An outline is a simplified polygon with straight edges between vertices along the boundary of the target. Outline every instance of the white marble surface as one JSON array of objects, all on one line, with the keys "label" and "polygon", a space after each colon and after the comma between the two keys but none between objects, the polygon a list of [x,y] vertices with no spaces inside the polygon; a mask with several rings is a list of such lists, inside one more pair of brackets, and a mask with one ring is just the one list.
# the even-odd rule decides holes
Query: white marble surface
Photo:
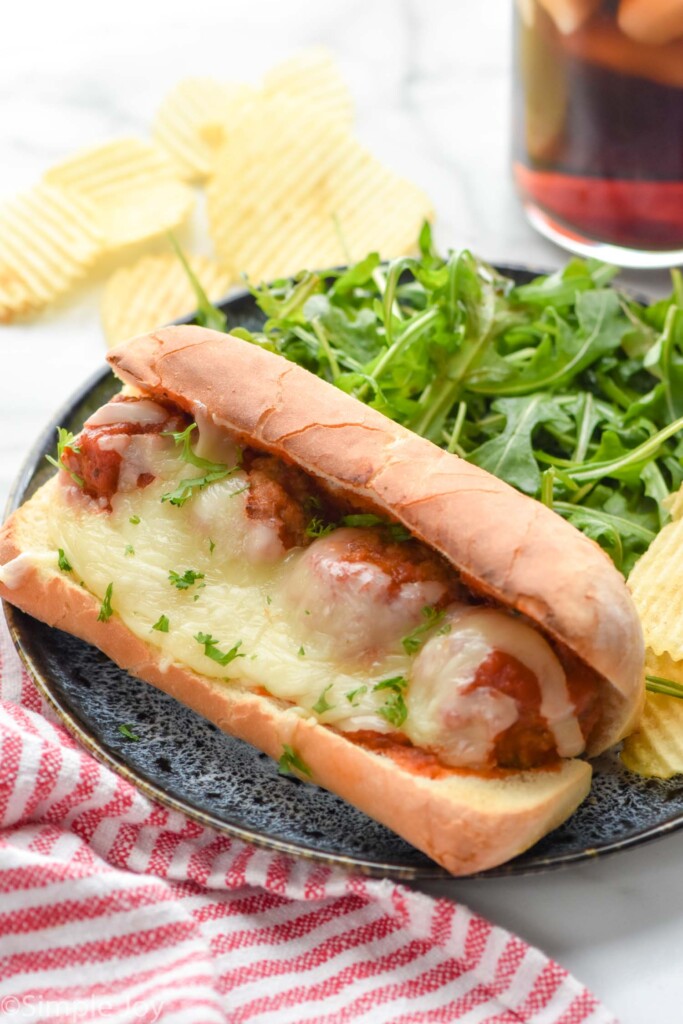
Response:
[{"label": "white marble surface", "polygon": [[[442,246],[469,246],[491,260],[558,266],[564,255],[529,229],[517,205],[508,174],[510,0],[331,0],[167,1],[162,3],[122,0],[102,6],[80,0],[10,6],[4,9],[0,37],[0,200],[34,181],[49,163],[77,148],[120,134],[145,133],[162,94],[181,76],[193,74],[254,78],[269,64],[310,43],[326,43],[338,57],[357,99],[359,132],[368,145],[396,169],[420,182],[432,197],[438,214],[437,238]],[[683,976],[679,953],[683,939],[683,887],[680,883],[683,837],[681,833],[655,844],[592,863],[526,879],[450,883],[438,887],[543,948],[590,986],[627,1024],[678,1024],[683,1018]],[[28,447],[53,411],[103,359],[95,287],[62,302],[58,309],[33,321],[0,328],[0,499],[2,503]],[[665,276],[637,274],[628,278],[644,290],[662,291]],[[201,218],[194,229],[195,241],[208,252]]]}]

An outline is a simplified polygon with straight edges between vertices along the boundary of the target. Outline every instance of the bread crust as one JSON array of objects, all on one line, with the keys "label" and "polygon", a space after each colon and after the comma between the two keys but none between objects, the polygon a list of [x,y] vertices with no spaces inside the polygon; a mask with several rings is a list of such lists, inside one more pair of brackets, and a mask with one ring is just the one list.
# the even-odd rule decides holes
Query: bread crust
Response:
[{"label": "bread crust", "polygon": [[313,780],[392,829],[456,876],[489,869],[519,854],[568,817],[590,791],[591,768],[585,761],[569,760],[554,768],[505,773],[492,777],[450,769],[437,779],[421,776],[394,762],[388,755],[363,748],[329,728],[288,710],[282,702],[198,675],[178,663],[167,664],[160,651],[134,636],[115,613],[107,622],[97,621],[101,602],[57,568],[55,552],[49,548],[46,519],[58,484],[56,476],[15,512],[0,531],[0,567],[24,555],[8,582],[0,582],[0,596],[33,616],[95,645],[125,670],[163,690],[215,723],[220,729],[249,742],[277,760],[288,744],[311,770]]},{"label": "bread crust", "polygon": [[640,623],[625,582],[601,548],[544,505],[523,495],[485,471],[441,449],[286,359],[229,335],[194,326],[178,326],[156,331],[112,350],[107,357],[120,379],[153,395],[166,397],[194,416],[206,416],[244,442],[295,463],[325,485],[402,523],[417,537],[442,554],[476,590],[524,614],[548,634],[571,649],[601,677],[604,713],[599,727],[591,737],[589,755],[600,753],[635,729],[643,705],[644,644]]}]

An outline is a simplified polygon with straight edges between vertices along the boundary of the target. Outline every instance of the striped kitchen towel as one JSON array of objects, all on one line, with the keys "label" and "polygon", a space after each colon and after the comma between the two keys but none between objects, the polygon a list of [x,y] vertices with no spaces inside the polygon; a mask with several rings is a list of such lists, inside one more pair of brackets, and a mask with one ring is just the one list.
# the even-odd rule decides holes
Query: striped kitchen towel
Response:
[{"label": "striped kitchen towel", "polygon": [[347,1024],[427,1024],[432,1021],[465,1024],[615,1024],[615,1018],[584,987],[535,948],[451,901],[432,899],[393,882],[356,877],[328,867],[247,846],[155,804],[86,753],[52,717],[20,665],[1,622],[0,651],[0,1020],[52,1024],[105,1020],[111,1024]]}]

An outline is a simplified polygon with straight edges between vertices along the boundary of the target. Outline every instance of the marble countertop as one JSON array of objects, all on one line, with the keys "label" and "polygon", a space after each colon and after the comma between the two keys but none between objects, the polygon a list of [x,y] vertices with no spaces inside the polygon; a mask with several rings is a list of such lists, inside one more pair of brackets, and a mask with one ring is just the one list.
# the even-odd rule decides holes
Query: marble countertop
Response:
[{"label": "marble countertop", "polygon": [[[564,261],[563,253],[534,233],[522,216],[508,173],[510,0],[428,0],[328,0],[324,5],[307,0],[166,1],[163,6],[122,0],[109,6],[66,0],[54,5],[16,5],[5,14],[0,45],[0,201],[33,182],[50,163],[82,147],[123,134],[146,134],[160,99],[179,78],[192,74],[248,80],[301,47],[320,42],[335,52],[357,100],[359,135],[390,166],[421,184],[433,200],[437,213],[436,239],[443,248],[468,246],[489,260],[553,267]],[[535,877],[444,883],[430,889],[454,897],[541,947],[595,991],[626,1024],[679,1024],[683,987],[677,944],[683,940],[683,887],[680,883],[683,833],[628,852]],[[104,349],[97,310],[100,282],[34,320],[0,328],[0,504],[4,501],[26,451],[54,410],[102,361]],[[645,293],[660,294],[666,286],[665,274],[628,274],[625,280]],[[201,220],[192,229],[199,250],[210,251]]]}]

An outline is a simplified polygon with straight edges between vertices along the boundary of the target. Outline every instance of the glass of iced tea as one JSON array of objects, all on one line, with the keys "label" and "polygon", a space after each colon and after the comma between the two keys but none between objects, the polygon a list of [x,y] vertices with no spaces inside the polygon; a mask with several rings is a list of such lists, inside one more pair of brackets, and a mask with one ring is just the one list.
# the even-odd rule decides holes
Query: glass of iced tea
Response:
[{"label": "glass of iced tea", "polygon": [[530,221],[541,233],[570,250],[603,258],[625,266],[654,267],[683,262],[683,0],[517,0],[515,16],[514,176]]}]

